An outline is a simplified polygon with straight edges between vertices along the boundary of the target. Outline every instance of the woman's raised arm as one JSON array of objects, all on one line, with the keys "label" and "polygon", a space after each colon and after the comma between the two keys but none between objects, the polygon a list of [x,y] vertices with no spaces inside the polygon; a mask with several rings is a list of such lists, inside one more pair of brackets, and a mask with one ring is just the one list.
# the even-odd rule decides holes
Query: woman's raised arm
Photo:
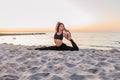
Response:
[{"label": "woman's raised arm", "polygon": [[55,32],[57,32],[57,30],[58,24],[61,22],[58,21],[55,28]]}]

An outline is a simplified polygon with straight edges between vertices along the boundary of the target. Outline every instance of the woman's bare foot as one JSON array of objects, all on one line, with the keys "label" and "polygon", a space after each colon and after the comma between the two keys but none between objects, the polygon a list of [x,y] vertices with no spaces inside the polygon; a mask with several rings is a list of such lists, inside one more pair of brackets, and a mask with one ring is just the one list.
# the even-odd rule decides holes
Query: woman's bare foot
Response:
[{"label": "woman's bare foot", "polygon": [[35,50],[35,48],[27,48],[27,50]]}]

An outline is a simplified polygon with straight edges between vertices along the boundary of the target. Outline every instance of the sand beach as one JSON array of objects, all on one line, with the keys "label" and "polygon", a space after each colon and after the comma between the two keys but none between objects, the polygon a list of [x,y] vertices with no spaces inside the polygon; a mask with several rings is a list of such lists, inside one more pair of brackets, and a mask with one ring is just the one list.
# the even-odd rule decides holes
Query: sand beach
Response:
[{"label": "sand beach", "polygon": [[26,48],[35,48],[40,46],[25,46],[21,45],[5,44],[0,44],[0,80],[120,80],[120,51],[115,49],[108,50],[104,50],[86,49],[81,49],[78,51],[60,51],[46,50],[42,51],[38,50],[29,50]]}]

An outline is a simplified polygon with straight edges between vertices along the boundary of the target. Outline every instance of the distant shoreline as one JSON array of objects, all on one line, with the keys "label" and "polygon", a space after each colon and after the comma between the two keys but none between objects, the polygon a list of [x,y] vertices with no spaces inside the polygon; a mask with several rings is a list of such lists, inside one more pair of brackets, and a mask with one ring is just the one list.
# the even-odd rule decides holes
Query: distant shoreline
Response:
[{"label": "distant shoreline", "polygon": [[42,35],[47,33],[0,33],[0,36],[4,36],[13,35]]}]

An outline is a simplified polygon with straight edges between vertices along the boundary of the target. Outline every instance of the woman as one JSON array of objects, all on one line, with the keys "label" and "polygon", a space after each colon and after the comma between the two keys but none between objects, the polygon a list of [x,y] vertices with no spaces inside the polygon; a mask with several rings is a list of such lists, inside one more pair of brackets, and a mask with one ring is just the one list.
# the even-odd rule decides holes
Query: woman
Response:
[{"label": "woman", "polygon": [[[75,42],[72,40],[70,31],[66,29],[63,23],[59,22],[58,22],[56,26],[54,37],[54,40],[55,46],[44,47],[40,48],[35,48],[35,50],[79,50],[79,49]],[[68,46],[65,44],[64,44],[62,40],[63,40],[63,36],[64,37],[71,42],[72,46],[73,47]]]}]

